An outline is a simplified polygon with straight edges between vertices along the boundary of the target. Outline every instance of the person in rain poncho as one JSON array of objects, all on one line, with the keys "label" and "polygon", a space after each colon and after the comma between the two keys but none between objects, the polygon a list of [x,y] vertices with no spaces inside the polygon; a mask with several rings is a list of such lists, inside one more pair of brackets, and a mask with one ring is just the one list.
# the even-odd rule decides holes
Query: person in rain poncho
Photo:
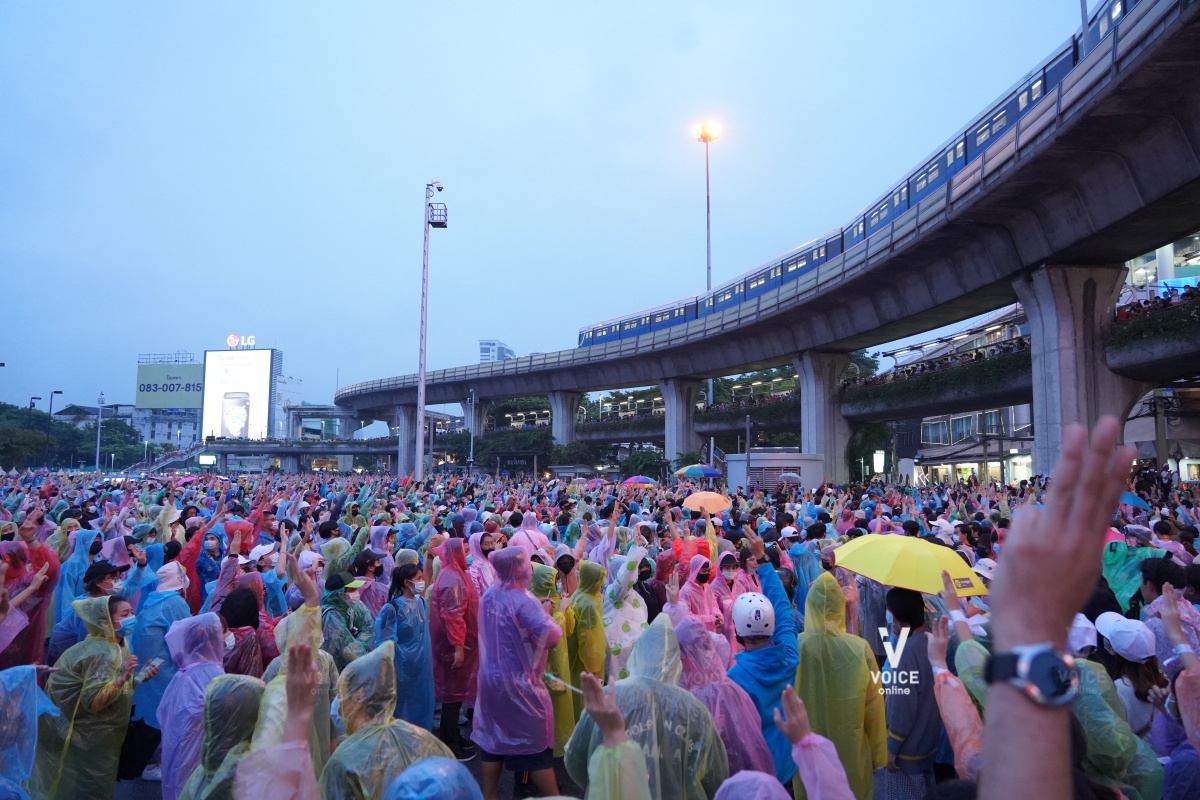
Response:
[{"label": "person in rain poncho", "polygon": [[455,760],[435,756],[425,758],[415,763],[403,772],[388,787],[382,800],[431,800],[444,797],[459,800],[484,800],[478,783],[470,772]]},{"label": "person in rain poncho", "polygon": [[391,527],[387,516],[381,518],[371,527],[369,537],[369,549],[380,559],[381,567],[379,574],[374,576],[376,580],[382,583],[385,587],[389,585],[395,564],[392,553],[395,551],[396,533]]},{"label": "person in rain poncho", "polygon": [[496,573],[489,560],[489,556],[493,548],[492,535],[486,531],[479,531],[470,535],[469,546],[471,560],[468,573],[479,597],[496,581]]},{"label": "person in rain poncho", "polygon": [[[554,678],[546,678],[545,683],[550,694],[554,715],[554,755],[559,758],[564,754],[565,746],[573,731],[577,716],[575,710],[575,696],[564,684],[571,679],[568,641],[565,634],[548,654],[546,673]],[[564,604],[556,589],[557,569],[539,564],[532,564],[533,576],[529,590],[539,601],[549,601],[553,619],[565,633],[568,628],[567,616],[572,613],[569,608],[569,602]]]},{"label": "person in rain poncho", "polygon": [[680,599],[686,606],[690,614],[700,620],[707,630],[724,633],[723,618],[708,585],[712,575],[712,565],[708,556],[696,554],[689,561],[687,581],[680,590]]},{"label": "person in rain poncho", "polygon": [[229,592],[221,605],[219,614],[225,621],[228,629],[223,663],[226,673],[250,675],[261,679],[265,664],[257,630],[260,623],[259,609],[255,595],[250,589],[240,588]]},{"label": "person in rain poncho", "polygon": [[388,640],[382,646],[349,664],[339,677],[338,690],[339,711],[348,735],[331,756],[319,780],[324,798],[380,798],[386,786],[409,765],[428,756],[452,757],[451,751],[430,733],[393,717],[397,694],[393,644]]},{"label": "person in rain poncho", "polygon": [[234,800],[234,788],[238,763],[250,752],[251,737],[257,720],[261,698],[265,687],[260,679],[244,675],[223,675],[212,680],[207,687],[204,704],[204,734],[199,764],[189,777],[179,795],[180,800]]},{"label": "person in rain poncho", "polygon": [[533,575],[531,565],[523,550],[512,547],[497,554],[493,560],[498,579],[480,600],[480,664],[473,740],[482,750],[484,795],[489,800],[497,798],[502,765],[515,772],[528,772],[543,796],[558,794],[553,770],[554,718],[550,695],[544,682],[548,653],[562,639],[562,632],[551,616],[527,590]]},{"label": "person in rain poncho", "polygon": [[174,623],[191,618],[191,612],[184,595],[188,585],[188,578],[182,565],[174,560],[157,569],[157,589],[148,595],[137,617],[137,628],[129,641],[131,649],[142,665],[158,658],[160,663],[159,673],[152,679],[140,683],[134,690],[134,708],[122,762],[122,777],[136,778],[146,767],[161,739],[157,714],[160,702],[176,670],[166,639],[167,633]]},{"label": "person in rain poncho", "polygon": [[32,520],[17,533],[21,541],[0,541],[0,558],[8,567],[3,582],[12,602],[12,608],[5,624],[0,626],[0,669],[41,662],[43,658],[47,612],[51,609],[54,591],[59,579],[60,566],[57,555],[53,549],[39,542],[33,534],[36,529]]},{"label": "person in rain poncho", "polygon": [[66,618],[71,612],[72,604],[85,590],[83,578],[99,551],[97,546],[95,555],[91,552],[94,544],[98,542],[99,532],[92,530],[75,530],[74,545],[70,552],[69,558],[62,562],[59,579],[55,587],[52,601],[53,621],[56,623]]},{"label": "person in rain poncho", "polygon": [[697,697],[710,712],[727,753],[730,775],[746,770],[774,773],[774,761],[760,728],[759,713],[747,692],[731,680],[726,673],[710,634],[698,620],[689,616],[683,619],[676,629],[682,662],[681,686]]},{"label": "person in rain poncho", "polygon": [[0,671],[0,783],[0,798],[7,800],[30,800],[24,787],[34,767],[38,737],[39,716],[46,715],[52,718],[60,718],[60,711],[37,685],[37,668],[31,664]]},{"label": "person in rain poncho", "polygon": [[[607,650],[602,609],[602,586],[605,575],[604,566],[585,560],[580,563],[578,570],[580,575],[578,588],[571,597],[567,620],[567,633],[571,685],[579,687],[579,675],[585,672],[592,674],[603,680]],[[577,704],[574,709],[577,719],[582,709]]]},{"label": "person in rain poncho", "polygon": [[[877,679],[871,677],[878,667],[866,641],[845,632],[846,602],[842,588],[832,574],[824,573],[812,585],[806,600],[805,631],[798,638],[799,663],[795,678],[796,692],[806,706],[813,731],[832,741],[847,772],[851,788],[859,800],[868,800],[872,797],[873,770],[887,763],[884,699]],[[794,785],[796,799],[806,798],[803,787]]]},{"label": "person in rain poncho", "polygon": [[184,784],[199,763],[204,728],[203,718],[205,693],[209,682],[224,674],[222,663],[224,648],[220,619],[216,614],[208,613],[180,621],[172,626],[165,638],[175,670],[157,708],[157,720],[162,733],[162,800],[176,800]]},{"label": "person in rain poncho", "polygon": [[615,556],[610,563],[610,580],[603,593],[603,615],[606,643],[610,660],[610,668],[616,675],[618,679],[628,677],[626,666],[634,644],[649,624],[646,606],[637,592],[632,589],[638,578],[637,568],[646,552],[642,547],[632,547],[627,556]]},{"label": "person in rain poncho", "polygon": [[432,730],[434,711],[434,689],[432,647],[430,634],[428,605],[424,597],[424,577],[416,564],[407,563],[394,568],[392,574],[389,600],[382,608],[374,623],[374,648],[379,648],[386,640],[394,644],[396,678],[399,699],[395,711],[396,717],[425,730]]},{"label": "person in rain poncho", "polygon": [[510,537],[509,546],[519,548],[525,552],[528,557],[532,558],[535,553],[546,547],[549,543],[549,538],[538,528],[538,518],[536,513],[532,511],[525,511],[520,526]]},{"label": "person in rain poncho", "polygon": [[662,610],[662,604],[659,600],[657,592],[652,584],[652,580],[654,573],[654,563],[648,554],[638,563],[638,576],[633,588],[646,607],[647,615],[647,624],[653,621]]},{"label": "person in rain poncho", "polygon": [[[137,659],[130,655],[124,637],[136,623],[130,604],[120,597],[100,597],[76,601],[74,611],[87,627],[88,638],[67,650],[58,661],[58,671],[47,678],[46,693],[62,713],[64,726],[50,724],[44,718],[39,726],[38,754],[31,784],[33,797],[59,799],[112,797],[121,749],[130,717]],[[156,667],[148,667],[143,679],[150,679],[158,672]]]},{"label": "person in rain poncho", "polygon": [[348,573],[342,572],[328,576],[320,603],[323,633],[321,649],[333,656],[336,665],[340,671],[353,661],[366,653],[373,639],[372,621],[365,607],[359,602],[351,601],[347,593],[360,587],[366,582],[359,578],[354,578]]},{"label": "person in rain poncho", "polygon": [[474,748],[463,741],[457,725],[462,703],[475,698],[478,658],[477,631],[478,596],[467,572],[464,549],[465,541],[461,539],[450,539],[442,543],[439,556],[443,565],[430,592],[430,628],[433,651],[435,700],[443,704],[439,734],[451,748],[460,751],[455,755],[468,755]]},{"label": "person in rain poncho", "polygon": [[[712,797],[728,775],[729,767],[726,752],[710,713],[698,699],[677,684],[682,670],[678,645],[670,619],[666,614],[661,614],[638,641],[628,666],[632,677],[616,682],[616,703],[624,718],[629,738],[641,746],[646,759],[651,797],[655,800],[701,800]],[[572,779],[582,787],[588,788],[588,761],[603,741],[599,726],[585,713],[581,718],[566,748],[565,765]]]}]

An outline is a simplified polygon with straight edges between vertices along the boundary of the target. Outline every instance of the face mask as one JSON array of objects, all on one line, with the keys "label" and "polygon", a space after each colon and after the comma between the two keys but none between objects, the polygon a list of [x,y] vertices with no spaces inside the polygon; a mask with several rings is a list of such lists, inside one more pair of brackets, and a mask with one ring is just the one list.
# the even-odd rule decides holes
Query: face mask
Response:
[{"label": "face mask", "polygon": [[650,579],[652,574],[650,570],[643,570],[639,572],[638,579],[641,582],[645,582]]},{"label": "face mask", "polygon": [[995,555],[998,555],[1000,551],[1000,547],[999,543],[994,543],[992,546],[992,550]]},{"label": "face mask", "polygon": [[234,634],[232,632],[228,632],[224,640],[224,644],[226,652],[228,652],[233,649],[236,641]]},{"label": "face mask", "polygon": [[350,602],[357,602],[359,599],[359,594],[357,590],[345,593],[347,597]]},{"label": "face mask", "polygon": [[324,576],[324,568],[323,567],[319,568],[314,568],[314,576],[317,581],[322,581]]},{"label": "face mask", "polygon": [[120,594],[123,590],[125,585],[125,581],[121,580],[115,580],[112,585],[110,592],[110,594]]},{"label": "face mask", "polygon": [[707,583],[710,577],[710,573],[700,572],[696,578],[696,582],[701,585]]},{"label": "face mask", "polygon": [[732,569],[723,569],[722,574],[727,581],[731,581],[735,578],[736,574],[736,570]]},{"label": "face mask", "polygon": [[135,616],[131,616],[122,620],[116,630],[117,635],[126,638],[132,635],[136,628],[137,620]]},{"label": "face mask", "polygon": [[895,624],[894,617],[890,611],[885,611],[885,615],[886,623],[889,628],[893,628]]},{"label": "face mask", "polygon": [[426,587],[426,584],[424,580],[416,581],[412,587],[413,594],[418,596],[423,595]]},{"label": "face mask", "polygon": [[217,551],[219,548],[219,542],[215,540],[207,540],[205,544],[206,549],[212,551]]}]

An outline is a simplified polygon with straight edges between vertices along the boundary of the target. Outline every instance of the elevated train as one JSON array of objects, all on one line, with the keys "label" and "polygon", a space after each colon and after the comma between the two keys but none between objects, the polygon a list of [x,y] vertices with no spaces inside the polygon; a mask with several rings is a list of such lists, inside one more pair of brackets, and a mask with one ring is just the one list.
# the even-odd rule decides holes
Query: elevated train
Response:
[{"label": "elevated train", "polygon": [[839,255],[865,245],[866,240],[894,218],[944,186],[956,174],[980,157],[990,142],[1016,124],[1045,94],[1053,90],[1082,58],[1106,36],[1111,35],[1120,19],[1142,0],[1108,0],[1091,17],[1086,35],[1075,35],[988,112],[980,116],[924,164],[847,225],[792,250],[702,296],[695,296],[631,315],[584,327],[579,331],[578,346],[584,347],[638,336],[702,318],[751,299],[797,279]]}]

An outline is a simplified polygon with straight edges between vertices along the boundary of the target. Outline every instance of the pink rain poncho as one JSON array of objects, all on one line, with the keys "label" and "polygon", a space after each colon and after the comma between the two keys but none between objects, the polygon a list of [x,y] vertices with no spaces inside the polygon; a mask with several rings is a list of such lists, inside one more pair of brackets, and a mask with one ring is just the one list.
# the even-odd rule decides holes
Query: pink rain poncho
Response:
[{"label": "pink rain poncho", "polygon": [[710,590],[709,584],[700,584],[696,582],[697,577],[702,569],[707,565],[711,566],[710,560],[706,555],[693,555],[689,563],[688,576],[687,582],[680,588],[680,600],[687,608],[689,613],[701,621],[707,630],[713,631],[717,630],[716,621],[719,610],[717,602]]},{"label": "pink rain poncho", "polygon": [[548,655],[562,637],[561,629],[528,590],[532,577],[532,566],[524,551],[510,547],[496,554],[493,560],[498,580],[480,601],[479,674],[473,740],[487,753],[502,755],[527,755],[539,753],[554,746],[554,717],[551,699],[544,679]]},{"label": "pink rain poncho", "polygon": [[19,607],[12,608],[8,616],[0,625],[0,669],[41,662],[44,654],[44,637],[47,611],[51,606],[60,568],[58,557],[53,548],[41,544],[31,549],[22,541],[0,542],[0,558],[9,566],[4,581],[4,588],[8,590],[10,598],[15,598],[27,588],[43,565],[47,566],[46,582]]},{"label": "pink rain poncho", "polygon": [[[474,699],[476,692],[476,673],[478,662],[477,627],[478,595],[467,573],[464,548],[465,539],[448,539],[440,548],[442,568],[430,592],[430,630],[433,649],[435,697],[439,703],[458,703]],[[453,667],[455,648],[463,645],[465,658],[463,664],[457,668]]]},{"label": "pink rain poncho", "polygon": [[682,664],[681,686],[690,691],[709,709],[728,756],[730,775],[749,769],[769,773],[774,781],[774,761],[763,736],[759,712],[745,690],[729,679],[709,633],[698,619],[687,617],[676,629]]},{"label": "pink rain poncho", "polygon": [[[376,581],[382,583],[385,587],[390,583],[391,575],[395,565],[392,553],[393,548],[388,547],[387,538],[395,533],[391,527],[386,525],[375,525],[370,528],[369,541],[370,550],[380,559],[382,568],[380,574],[374,577]],[[386,602],[386,592],[383,600]],[[373,610],[376,614],[378,609]]]},{"label": "pink rain poncho", "polygon": [[532,511],[526,511],[523,516],[521,525],[509,538],[509,546],[518,548],[525,552],[530,559],[535,553],[548,545],[549,541],[545,534],[538,529],[538,516]]},{"label": "pink rain poncho", "polygon": [[496,571],[488,559],[488,555],[482,551],[482,538],[491,534],[485,531],[480,531],[471,535],[469,539],[469,549],[471,560],[469,571],[469,575],[480,598],[496,580]]},{"label": "pink rain poncho", "polygon": [[157,712],[157,720],[162,732],[162,800],[175,800],[189,777],[199,763],[204,733],[204,708],[205,692],[211,680],[224,674],[223,665],[224,645],[220,618],[215,613],[207,613],[199,616],[181,620],[172,625],[165,638],[176,671],[167,686]]}]

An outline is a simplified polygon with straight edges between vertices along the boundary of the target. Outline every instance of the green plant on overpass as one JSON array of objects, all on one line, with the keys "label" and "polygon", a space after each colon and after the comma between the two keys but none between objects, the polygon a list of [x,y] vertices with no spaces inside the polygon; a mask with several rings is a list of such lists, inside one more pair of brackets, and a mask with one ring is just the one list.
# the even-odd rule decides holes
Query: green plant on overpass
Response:
[{"label": "green plant on overpass", "polygon": [[953,390],[966,386],[982,392],[994,391],[1007,387],[1016,379],[1027,376],[1031,369],[1031,353],[1025,350],[976,361],[963,365],[874,385],[855,385],[847,387],[842,391],[842,401],[846,403],[884,403],[897,406],[909,406],[936,399]]}]

